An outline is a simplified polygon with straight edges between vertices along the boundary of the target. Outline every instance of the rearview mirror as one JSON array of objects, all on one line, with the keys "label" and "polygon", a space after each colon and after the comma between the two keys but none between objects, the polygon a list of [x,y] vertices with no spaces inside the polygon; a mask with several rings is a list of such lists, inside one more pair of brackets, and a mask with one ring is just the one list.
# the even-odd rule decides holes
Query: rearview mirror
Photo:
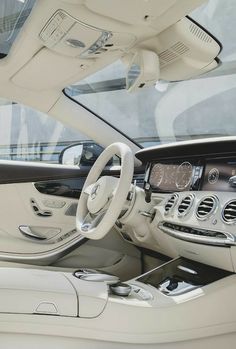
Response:
[{"label": "rearview mirror", "polygon": [[138,50],[130,60],[126,76],[126,89],[130,92],[132,92],[142,88],[154,85],[159,78],[160,73],[159,60],[158,56],[155,52],[147,50]]}]

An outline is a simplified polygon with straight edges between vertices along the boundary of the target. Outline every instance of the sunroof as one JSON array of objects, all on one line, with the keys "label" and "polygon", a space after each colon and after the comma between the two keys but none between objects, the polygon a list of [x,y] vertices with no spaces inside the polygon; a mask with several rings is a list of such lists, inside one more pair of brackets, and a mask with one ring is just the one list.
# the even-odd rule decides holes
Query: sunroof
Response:
[{"label": "sunroof", "polygon": [[13,43],[30,13],[33,7],[36,0],[1,0],[0,3],[0,59],[5,57],[8,54]]}]

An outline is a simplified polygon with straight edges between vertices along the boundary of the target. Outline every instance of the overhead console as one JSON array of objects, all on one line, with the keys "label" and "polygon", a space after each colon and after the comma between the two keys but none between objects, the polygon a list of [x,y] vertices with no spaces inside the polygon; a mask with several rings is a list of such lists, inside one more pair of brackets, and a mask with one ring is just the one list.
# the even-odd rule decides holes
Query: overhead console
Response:
[{"label": "overhead console", "polygon": [[111,51],[118,50],[122,47],[123,49],[131,46],[135,41],[135,36],[127,33],[116,33],[116,32],[96,27],[76,19],[63,10],[58,10],[50,19],[43,28],[39,35],[45,46],[59,53],[73,57],[88,58],[95,58],[99,55]]},{"label": "overhead console", "polygon": [[146,164],[146,172],[144,186],[146,197],[150,196],[158,202],[155,208],[155,217],[151,224],[153,235],[164,250],[168,250],[170,255],[175,253],[184,257],[229,270],[236,270],[236,235],[235,231],[236,217],[236,138],[231,137],[206,140],[183,142],[145,149],[137,153],[137,157]]},{"label": "overhead console", "polygon": [[[165,1],[161,0],[149,1],[142,0],[138,7],[134,0],[121,1],[116,0],[112,2],[104,0],[98,4],[97,0],[77,1],[69,1],[51,0],[50,2],[43,1],[36,2],[32,15],[32,20],[25,24],[25,31],[36,44],[36,49],[12,75],[11,80],[16,86],[36,91],[48,90],[56,88],[64,89],[66,85],[75,83],[119,59],[126,65],[134,80],[138,80],[137,88],[141,89],[147,86],[154,86],[158,79],[173,81],[186,79],[209,71],[217,67],[219,63],[218,56],[221,50],[221,45],[215,37],[190,18],[185,16],[204,3],[204,0],[195,0],[180,2],[171,0]],[[134,89],[128,84],[126,88],[130,91]],[[138,69],[133,63],[139,62]],[[42,13],[42,17],[34,15]],[[137,59],[138,56],[146,59]],[[154,69],[150,70],[151,65]]]}]

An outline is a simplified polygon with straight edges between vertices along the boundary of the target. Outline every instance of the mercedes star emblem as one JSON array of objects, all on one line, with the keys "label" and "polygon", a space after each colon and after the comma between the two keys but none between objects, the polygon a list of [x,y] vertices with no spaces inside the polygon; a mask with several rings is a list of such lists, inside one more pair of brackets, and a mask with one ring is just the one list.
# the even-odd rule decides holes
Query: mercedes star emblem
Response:
[{"label": "mercedes star emblem", "polygon": [[100,185],[99,184],[95,185],[92,189],[91,194],[91,198],[92,200],[95,199],[99,190]]}]

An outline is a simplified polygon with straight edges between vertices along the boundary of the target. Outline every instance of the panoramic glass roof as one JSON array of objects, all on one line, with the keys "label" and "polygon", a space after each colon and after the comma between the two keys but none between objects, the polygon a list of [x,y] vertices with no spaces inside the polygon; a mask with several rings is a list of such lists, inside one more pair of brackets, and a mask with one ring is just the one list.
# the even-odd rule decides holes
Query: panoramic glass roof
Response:
[{"label": "panoramic glass roof", "polygon": [[13,43],[20,30],[28,17],[31,11],[36,0],[1,0],[0,3],[0,58],[4,58],[8,54]]}]

